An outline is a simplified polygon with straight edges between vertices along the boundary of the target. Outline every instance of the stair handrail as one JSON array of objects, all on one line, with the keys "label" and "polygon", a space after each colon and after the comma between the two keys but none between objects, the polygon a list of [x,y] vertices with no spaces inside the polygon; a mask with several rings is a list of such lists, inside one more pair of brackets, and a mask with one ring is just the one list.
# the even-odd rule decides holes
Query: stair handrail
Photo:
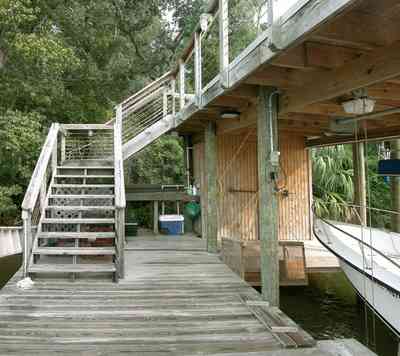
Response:
[{"label": "stair handrail", "polygon": [[172,71],[168,71],[160,77],[149,84],[137,92],[125,99],[121,102],[121,105],[125,106],[129,104],[131,104],[138,101],[142,98],[147,96],[147,95],[163,85],[167,82],[173,77],[173,73]]},{"label": "stair handrail", "polygon": [[57,148],[57,136],[61,126],[57,123],[53,123],[50,128],[46,139],[44,144],[43,144],[41,152],[31,177],[30,182],[26,191],[22,205],[22,210],[32,212],[34,208],[37,198],[39,194],[42,182],[45,176],[47,166],[51,157],[53,160],[53,168],[55,169],[57,165],[57,155],[55,151]]},{"label": "stair handrail", "polygon": [[124,176],[123,166],[122,145],[122,105],[118,105],[116,109],[116,119],[114,123],[114,152],[115,186],[115,202],[116,208],[121,208],[121,209],[126,207],[125,191]]},{"label": "stair handrail", "polygon": [[124,257],[125,235],[125,210],[126,206],[125,187],[123,162],[122,147],[122,106],[121,104],[116,107],[116,113],[114,125],[114,164],[115,196],[115,216],[116,224],[115,222],[116,230],[116,248],[117,256],[116,254],[117,262],[118,274],[120,278],[124,278]]},{"label": "stair handrail", "polygon": [[39,225],[46,202],[46,198],[48,193],[49,183],[47,175],[49,165],[51,165],[52,176],[56,170],[58,161],[57,152],[58,154],[58,134],[60,130],[60,125],[57,123],[53,123],[50,128],[37,162],[23,200],[22,207],[23,233],[23,276],[26,277],[28,273],[28,267],[33,245],[33,237],[32,230]]}]

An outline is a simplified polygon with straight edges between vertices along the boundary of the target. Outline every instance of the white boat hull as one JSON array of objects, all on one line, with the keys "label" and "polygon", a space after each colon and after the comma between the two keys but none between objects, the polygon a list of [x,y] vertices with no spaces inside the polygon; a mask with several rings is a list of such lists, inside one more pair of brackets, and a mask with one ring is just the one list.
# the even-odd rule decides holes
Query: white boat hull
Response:
[{"label": "white boat hull", "polygon": [[349,280],[358,293],[379,315],[386,323],[390,324],[393,329],[398,333],[400,333],[400,296],[385,286],[372,280],[356,269],[344,261],[340,260],[341,267]]},{"label": "white boat hull", "polygon": [[339,258],[342,269],[358,293],[395,332],[400,336],[400,234],[372,228],[362,227],[358,225],[329,221],[317,220],[314,226],[314,232],[319,241]]}]

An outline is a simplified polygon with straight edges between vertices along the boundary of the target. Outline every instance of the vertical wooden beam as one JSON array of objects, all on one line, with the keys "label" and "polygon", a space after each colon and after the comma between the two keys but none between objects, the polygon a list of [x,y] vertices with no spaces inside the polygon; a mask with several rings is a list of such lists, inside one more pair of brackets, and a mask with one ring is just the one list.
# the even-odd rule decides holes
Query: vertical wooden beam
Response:
[{"label": "vertical wooden beam", "polygon": [[279,306],[279,282],[278,227],[279,222],[278,209],[278,202],[275,190],[275,181],[278,169],[275,162],[278,148],[277,119],[277,96],[274,88],[260,88],[257,113],[258,157],[259,203],[259,229],[262,293],[263,299],[267,300],[272,306]]},{"label": "vertical wooden beam", "polygon": [[229,52],[229,23],[228,4],[228,0],[219,0],[219,51],[220,61],[219,59],[220,67],[220,73],[221,83],[224,88],[229,88]]},{"label": "vertical wooden beam", "polygon": [[52,172],[55,173],[58,163],[58,135],[57,137],[54,144],[53,149],[51,160],[52,164]]},{"label": "vertical wooden beam", "polygon": [[179,61],[179,86],[180,106],[180,110],[182,110],[184,108],[185,104],[185,85],[186,75],[185,71],[186,69],[184,61],[181,58]]},{"label": "vertical wooden beam", "polygon": [[163,117],[165,118],[168,114],[168,90],[169,89],[165,88],[163,94]]},{"label": "vertical wooden beam", "polygon": [[207,251],[213,253],[217,253],[218,249],[218,241],[217,236],[218,232],[217,205],[217,148],[216,125],[212,122],[208,122],[205,131],[204,139],[205,141],[205,165],[207,189],[206,194],[206,220],[207,224],[206,227]]},{"label": "vertical wooden beam", "polygon": [[176,111],[176,82],[175,78],[171,80],[171,87],[172,103],[172,107],[171,112],[172,110],[172,115],[175,115]]},{"label": "vertical wooden beam", "polygon": [[32,224],[31,226],[32,220],[31,222],[32,214],[27,210],[23,210],[22,212],[23,228],[23,276],[24,278],[28,276],[28,269],[30,254],[30,250],[32,238]]},{"label": "vertical wooden beam", "polygon": [[202,98],[202,64],[201,41],[201,34],[198,32],[195,33],[194,43],[195,63],[194,62],[195,76],[195,89],[196,105],[201,108]]},{"label": "vertical wooden beam", "polygon": [[355,222],[363,225],[367,225],[367,203],[366,180],[366,171],[364,149],[364,142],[358,143],[353,143],[353,160],[354,182],[354,205],[358,206],[359,220]]},{"label": "vertical wooden beam", "polygon": [[64,164],[64,163],[66,159],[66,134],[63,130],[61,133],[60,156],[60,165]]},{"label": "vertical wooden beam", "polygon": [[155,235],[159,234],[158,224],[159,216],[159,203],[158,201],[154,201],[153,206],[153,231]]},{"label": "vertical wooden beam", "polygon": [[[393,176],[389,179],[391,179],[392,206],[392,210],[396,212],[400,213],[400,177]],[[390,159],[400,159],[400,139],[398,139],[391,141],[390,146],[391,150],[391,154]],[[400,232],[400,214],[392,214],[392,232]]]}]

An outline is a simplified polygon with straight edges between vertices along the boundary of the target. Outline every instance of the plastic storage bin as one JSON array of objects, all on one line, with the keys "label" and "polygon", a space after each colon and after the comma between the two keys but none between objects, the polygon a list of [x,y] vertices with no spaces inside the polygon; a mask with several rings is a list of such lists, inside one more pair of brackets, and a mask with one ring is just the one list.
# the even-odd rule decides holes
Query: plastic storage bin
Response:
[{"label": "plastic storage bin", "polygon": [[169,235],[180,235],[184,233],[184,216],[182,215],[161,215],[159,218],[160,230],[165,233]]}]

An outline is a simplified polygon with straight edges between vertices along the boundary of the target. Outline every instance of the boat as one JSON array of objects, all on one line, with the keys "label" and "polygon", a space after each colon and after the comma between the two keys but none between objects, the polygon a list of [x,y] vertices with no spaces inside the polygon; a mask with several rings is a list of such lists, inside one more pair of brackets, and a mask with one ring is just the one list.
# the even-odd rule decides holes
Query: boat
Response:
[{"label": "boat", "polygon": [[396,334],[400,337],[400,234],[382,229],[375,228],[349,223],[341,222],[315,217],[313,229],[315,237],[330,251],[338,257],[340,265],[346,276],[361,297],[374,311]]}]

